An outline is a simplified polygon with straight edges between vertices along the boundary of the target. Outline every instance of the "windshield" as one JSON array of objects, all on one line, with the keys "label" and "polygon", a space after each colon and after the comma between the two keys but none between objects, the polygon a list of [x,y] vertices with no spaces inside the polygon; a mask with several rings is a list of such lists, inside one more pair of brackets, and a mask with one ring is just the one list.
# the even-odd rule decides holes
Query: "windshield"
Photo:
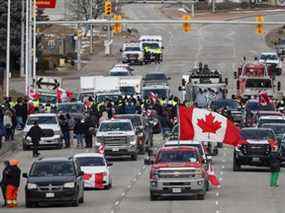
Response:
[{"label": "windshield", "polygon": [[105,122],[100,125],[100,131],[104,132],[111,131],[132,131],[132,128],[131,123],[127,122]]},{"label": "windshield", "polygon": [[42,177],[61,176],[73,176],[75,172],[74,171],[73,163],[68,161],[60,162],[59,161],[53,162],[49,161],[51,162],[43,162],[35,163],[32,168],[30,174],[31,177]]},{"label": "windshield", "polygon": [[41,104],[42,103],[47,103],[48,102],[52,104],[56,104],[57,102],[57,100],[55,96],[41,95],[40,96],[39,100]]},{"label": "windshield", "polygon": [[27,121],[27,125],[33,125],[36,120],[38,124],[57,124],[57,121],[55,116],[42,116],[36,117],[32,116],[34,117],[29,117]]},{"label": "windshield", "polygon": [[123,119],[127,119],[131,120],[133,126],[135,127],[142,126],[142,122],[140,116],[132,116],[124,115],[120,115],[118,116],[114,116],[117,118]]},{"label": "windshield", "polygon": [[269,128],[273,130],[275,134],[285,134],[285,125],[271,124],[263,124],[262,127],[265,128]]},{"label": "windshield", "polygon": [[123,86],[125,87],[120,87],[120,92],[121,90],[122,95],[133,95],[137,92],[135,92],[135,88],[131,86]]},{"label": "windshield", "polygon": [[262,105],[257,102],[248,102],[246,105],[246,110],[250,112],[251,111],[274,111],[275,109],[273,104]]},{"label": "windshield", "polygon": [[211,104],[211,109],[213,110],[217,110],[222,108],[226,108],[234,110],[238,109],[239,106],[238,103],[233,100],[227,99],[223,100],[213,101]]},{"label": "windshield", "polygon": [[81,103],[76,103],[72,104],[59,104],[57,108],[57,109],[59,112],[70,113],[79,113],[83,111],[83,104]]},{"label": "windshield", "polygon": [[261,55],[260,59],[262,60],[266,60],[264,61],[269,60],[278,60],[278,59],[277,55],[272,54],[271,56],[271,54],[267,55],[263,54],[265,55]]},{"label": "windshield", "polygon": [[120,95],[97,95],[96,98],[97,103],[98,102],[102,102],[108,100],[113,101],[113,102],[117,101],[117,100],[119,96]]},{"label": "windshield", "polygon": [[143,92],[143,97],[147,97],[151,96],[151,93],[153,93],[159,97],[162,98],[167,98],[168,96],[168,94],[167,89],[144,89]]},{"label": "windshield", "polygon": [[176,162],[197,162],[198,156],[197,158],[197,153],[189,150],[183,150],[179,151],[175,150],[172,150],[168,151],[163,151],[159,153],[157,160],[158,163]]},{"label": "windshield", "polygon": [[105,166],[106,164],[104,158],[100,157],[79,157],[75,159],[79,160],[78,161],[80,165],[80,167],[86,167],[101,166]]},{"label": "windshield", "polygon": [[153,49],[160,48],[159,43],[143,43],[143,48],[147,47],[151,49]]},{"label": "windshield", "polygon": [[246,88],[272,88],[271,80],[269,79],[247,79],[246,82]]},{"label": "windshield", "polygon": [[167,80],[167,78],[165,74],[161,73],[156,73],[158,74],[146,74],[145,79],[146,80]]},{"label": "windshield", "polygon": [[244,139],[261,140],[265,140],[275,138],[273,132],[269,130],[257,129],[252,129],[248,130],[241,130],[240,135],[242,136],[240,137]]},{"label": "windshield", "polygon": [[125,51],[140,51],[140,47],[127,47],[126,46]]},{"label": "windshield", "polygon": [[110,76],[129,76],[129,73],[126,71],[121,71],[123,72],[118,71],[120,72],[115,71],[117,72],[112,72],[111,71]]},{"label": "windshield", "polygon": [[270,119],[266,119],[260,118],[258,122],[259,126],[260,125],[267,123],[267,124],[270,123],[285,123],[285,119],[273,119],[275,118]]}]

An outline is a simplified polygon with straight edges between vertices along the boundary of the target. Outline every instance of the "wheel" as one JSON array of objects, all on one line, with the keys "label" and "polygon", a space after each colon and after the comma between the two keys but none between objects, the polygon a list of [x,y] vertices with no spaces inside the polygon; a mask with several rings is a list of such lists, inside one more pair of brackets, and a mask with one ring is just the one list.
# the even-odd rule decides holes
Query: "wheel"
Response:
[{"label": "wheel", "polygon": [[26,199],[25,206],[27,208],[31,208],[35,207],[36,204],[34,202],[28,201]]},{"label": "wheel", "polygon": [[154,194],[153,192],[150,192],[150,199],[151,201],[155,201],[158,200],[159,196]]},{"label": "wheel", "polygon": [[241,170],[241,166],[237,161],[234,153],[233,164],[233,171],[240,171]]},{"label": "wheel", "polygon": [[25,144],[23,143],[22,147],[23,151],[28,151],[29,149],[29,147]]},{"label": "wheel", "polygon": [[218,148],[223,148],[223,143],[218,142],[217,145]]},{"label": "wheel", "polygon": [[205,198],[205,194],[198,194],[197,197],[198,200],[204,200]]},{"label": "wheel", "polygon": [[112,183],[111,183],[105,187],[107,188],[105,189],[110,190],[112,187]]},{"label": "wheel", "polygon": [[131,155],[131,159],[135,161],[137,160],[137,154],[136,153]]},{"label": "wheel", "polygon": [[74,201],[73,201],[71,205],[74,207],[78,207],[79,205],[79,199],[78,198]]},{"label": "wheel", "polygon": [[83,196],[79,199],[79,203],[84,203],[84,195],[81,195]]},{"label": "wheel", "polygon": [[63,147],[63,143],[60,143],[57,147],[58,149],[62,149]]}]

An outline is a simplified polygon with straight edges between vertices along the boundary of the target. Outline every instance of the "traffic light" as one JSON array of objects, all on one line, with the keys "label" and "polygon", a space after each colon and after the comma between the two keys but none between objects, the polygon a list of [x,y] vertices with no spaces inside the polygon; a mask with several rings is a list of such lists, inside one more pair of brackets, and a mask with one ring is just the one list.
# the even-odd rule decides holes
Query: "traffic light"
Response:
[{"label": "traffic light", "polygon": [[183,18],[184,22],[182,28],[183,26],[183,31],[186,32],[190,32],[191,30],[191,25],[189,23],[190,18],[191,20],[191,16],[189,15],[183,15]]},{"label": "traffic light", "polygon": [[111,1],[107,0],[106,0],[104,4],[104,12],[106,16],[110,16],[112,12],[112,5]]},{"label": "traffic light", "polygon": [[256,23],[257,21],[256,29],[256,33],[257,35],[261,35],[264,34],[264,16],[256,16]]},{"label": "traffic light", "polygon": [[113,27],[113,32],[118,33],[120,33],[122,30],[122,24],[120,23],[122,18],[121,15],[114,15],[114,19],[116,22]]}]

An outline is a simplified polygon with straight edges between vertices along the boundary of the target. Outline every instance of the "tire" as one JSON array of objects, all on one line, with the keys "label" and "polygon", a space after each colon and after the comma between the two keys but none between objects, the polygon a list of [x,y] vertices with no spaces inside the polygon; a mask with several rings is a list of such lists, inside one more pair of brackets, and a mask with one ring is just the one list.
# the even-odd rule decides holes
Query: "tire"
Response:
[{"label": "tire", "polygon": [[63,143],[62,143],[58,145],[57,148],[58,149],[62,149],[63,147]]},{"label": "tire", "polygon": [[77,198],[77,199],[70,204],[74,207],[78,207],[79,205],[79,200],[81,200]]},{"label": "tire", "polygon": [[37,205],[33,202],[29,201],[26,200],[25,205],[26,208],[32,208],[36,206]]},{"label": "tire", "polygon": [[154,194],[155,193],[150,192],[150,199],[151,201],[155,201],[158,200],[159,196]]},{"label": "tire", "polygon": [[29,147],[27,145],[23,144],[22,147],[23,151],[28,151],[29,149]]},{"label": "tire", "polygon": [[234,153],[233,162],[233,171],[240,171],[241,170],[241,166],[237,161]]},{"label": "tire", "polygon": [[79,203],[84,203],[84,195],[79,199]]},{"label": "tire", "polygon": [[197,196],[197,200],[204,200],[205,198],[205,194],[198,194]]},{"label": "tire", "polygon": [[112,188],[112,183],[110,183],[107,187],[106,185],[106,189],[109,190]]},{"label": "tire", "polygon": [[137,154],[136,153],[131,155],[131,160],[136,161],[137,159]]}]

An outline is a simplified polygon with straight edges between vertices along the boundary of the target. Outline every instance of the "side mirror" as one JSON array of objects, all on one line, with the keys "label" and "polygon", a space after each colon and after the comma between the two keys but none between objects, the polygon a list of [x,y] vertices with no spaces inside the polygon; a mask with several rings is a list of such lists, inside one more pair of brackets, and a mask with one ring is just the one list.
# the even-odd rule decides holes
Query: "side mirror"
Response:
[{"label": "side mirror", "polygon": [[161,49],[165,49],[163,45],[161,48]]},{"label": "side mirror", "polygon": [[228,85],[228,78],[225,78],[225,84]]},{"label": "side mirror", "polygon": [[27,173],[23,173],[22,176],[24,178],[28,178],[28,174]]},{"label": "side mirror", "polygon": [[84,172],[82,171],[80,171],[79,176],[84,176]]},{"label": "side mirror", "polygon": [[237,72],[234,72],[234,78],[237,79]]},{"label": "side mirror", "polygon": [[107,166],[109,167],[113,166],[113,163],[111,162],[107,162]]},{"label": "side mirror", "polygon": [[167,80],[171,80],[171,77],[167,77]]},{"label": "side mirror", "polygon": [[120,52],[123,52],[123,49],[120,49]]}]

